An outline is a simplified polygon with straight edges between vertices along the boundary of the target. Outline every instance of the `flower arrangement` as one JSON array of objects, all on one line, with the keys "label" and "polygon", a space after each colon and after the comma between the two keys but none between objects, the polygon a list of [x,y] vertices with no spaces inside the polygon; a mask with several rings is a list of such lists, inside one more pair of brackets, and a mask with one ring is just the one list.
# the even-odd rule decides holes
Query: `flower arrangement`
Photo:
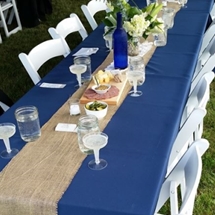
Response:
[{"label": "flower arrangement", "polygon": [[113,30],[116,26],[117,22],[116,21],[116,16],[117,12],[121,12],[122,13],[123,21],[123,26],[128,36],[128,41],[134,39],[132,38],[142,37],[146,40],[148,36],[153,33],[158,33],[163,31],[164,29],[164,24],[162,19],[157,17],[158,14],[162,8],[162,4],[155,3],[151,4],[144,8],[140,9],[138,7],[133,0],[133,4],[137,6],[132,6],[125,0],[110,0],[107,2],[107,6],[109,10],[104,20],[104,24],[109,28],[109,32]]}]

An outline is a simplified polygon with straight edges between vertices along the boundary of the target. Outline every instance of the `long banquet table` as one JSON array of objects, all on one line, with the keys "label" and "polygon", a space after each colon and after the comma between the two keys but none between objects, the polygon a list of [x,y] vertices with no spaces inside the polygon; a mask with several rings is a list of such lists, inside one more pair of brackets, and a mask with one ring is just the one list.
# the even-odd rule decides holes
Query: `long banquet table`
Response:
[{"label": "long banquet table", "polygon": [[[188,0],[187,8],[179,11],[176,16],[174,27],[168,31],[168,42],[166,46],[157,48],[146,68],[146,81],[140,88],[144,94],[140,97],[134,98],[127,96],[107,126],[104,131],[109,137],[108,145],[101,150],[101,157],[108,161],[108,167],[101,171],[90,171],[86,164],[92,159],[92,155],[88,156],[83,162],[68,188],[63,195],[58,204],[58,215],[69,215],[73,214],[80,215],[129,215],[153,215],[160,189],[165,177],[169,155],[179,128],[180,118],[189,92],[191,80],[196,63],[203,35],[206,28],[210,10],[213,4],[213,0]],[[92,62],[93,71],[105,60],[107,53],[102,35],[104,26],[100,25],[97,29],[90,34],[79,46],[74,49],[68,57],[64,59],[42,79],[42,82],[65,83],[67,87],[60,89],[51,89],[35,86],[10,108],[5,114],[0,117],[0,122],[8,121],[16,124],[14,116],[14,110],[21,105],[33,104],[39,108],[41,126],[45,124],[52,116],[67,100],[69,96],[75,92],[76,77],[70,73],[68,68],[72,63],[72,54],[82,47],[99,47],[99,51],[91,56]],[[21,150],[25,145],[17,132],[11,139],[11,145]],[[1,170],[8,164],[9,160],[0,159],[0,166]],[[136,0],[137,4],[142,7],[146,4],[141,0]],[[1,143],[0,150],[5,149]]]}]

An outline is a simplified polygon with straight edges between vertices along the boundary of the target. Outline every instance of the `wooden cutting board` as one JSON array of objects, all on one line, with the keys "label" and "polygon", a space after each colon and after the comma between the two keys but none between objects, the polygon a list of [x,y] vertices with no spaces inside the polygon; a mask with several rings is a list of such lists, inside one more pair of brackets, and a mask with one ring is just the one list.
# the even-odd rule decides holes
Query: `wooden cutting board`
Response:
[{"label": "wooden cutting board", "polygon": [[[124,73],[120,75],[120,78],[122,82],[120,82],[118,83],[113,80],[111,80],[109,84],[118,88],[119,89],[119,93],[118,96],[116,96],[111,98],[105,99],[100,100],[103,101],[110,105],[117,105],[121,97],[123,91],[125,87],[127,81],[126,74]],[[80,99],[80,103],[82,104],[86,104],[86,103],[91,101],[95,101],[95,99],[89,99],[84,96],[84,93]],[[92,79],[86,90],[90,88],[94,85],[95,85],[94,81]]]}]

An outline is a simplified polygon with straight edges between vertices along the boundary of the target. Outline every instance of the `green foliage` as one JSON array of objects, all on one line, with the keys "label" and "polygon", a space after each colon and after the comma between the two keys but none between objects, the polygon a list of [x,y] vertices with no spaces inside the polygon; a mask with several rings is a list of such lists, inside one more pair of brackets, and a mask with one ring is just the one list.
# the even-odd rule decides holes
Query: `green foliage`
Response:
[{"label": "green foliage", "polygon": [[[128,1],[127,3],[125,0],[118,0],[114,1],[108,1],[108,7],[110,10],[105,17],[104,21],[103,21],[106,26],[111,27],[116,27],[117,22],[116,21],[116,14],[119,12],[123,13],[122,14],[123,26],[127,33],[128,39],[128,40],[132,40],[135,37],[142,37],[145,39],[152,33],[157,33],[163,31],[164,26],[162,21],[161,23],[157,18],[158,13],[159,13],[163,6],[162,4],[154,3],[149,5],[141,9],[137,7],[139,6],[131,6]],[[135,3],[134,0],[133,3]]]}]

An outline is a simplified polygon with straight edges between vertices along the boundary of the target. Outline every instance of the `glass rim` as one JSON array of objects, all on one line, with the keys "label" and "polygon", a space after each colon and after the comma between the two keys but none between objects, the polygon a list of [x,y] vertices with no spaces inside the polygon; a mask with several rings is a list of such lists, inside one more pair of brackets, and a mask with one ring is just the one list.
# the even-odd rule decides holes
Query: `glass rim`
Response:
[{"label": "glass rim", "polygon": [[32,105],[27,105],[25,106],[21,106],[17,108],[16,109],[14,113],[16,114],[14,115],[18,115],[24,111],[28,110],[33,112],[27,114],[38,113],[38,108],[36,106]]},{"label": "glass rim", "polygon": [[99,134],[106,138],[108,141],[108,135],[105,133],[101,131],[92,131],[88,133],[83,136],[83,139],[85,139],[89,136]]},{"label": "glass rim", "polygon": [[91,59],[89,55],[87,55],[81,54],[83,55],[78,55],[73,58],[73,60],[75,60],[81,58]]},{"label": "glass rim", "polygon": [[1,124],[0,122],[0,127],[8,125],[13,127],[17,127],[16,126],[14,123],[8,122],[2,122]]}]

